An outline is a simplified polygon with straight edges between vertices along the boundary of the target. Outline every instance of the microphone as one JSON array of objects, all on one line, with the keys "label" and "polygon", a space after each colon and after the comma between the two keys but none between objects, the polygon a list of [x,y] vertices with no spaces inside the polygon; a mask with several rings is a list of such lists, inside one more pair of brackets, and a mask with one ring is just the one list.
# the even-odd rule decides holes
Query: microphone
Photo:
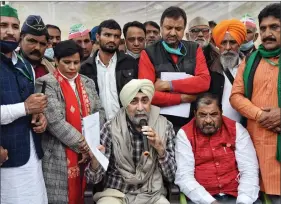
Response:
[{"label": "microphone", "polygon": [[[150,155],[149,150],[148,141],[147,136],[142,133],[141,133],[143,137],[144,149],[143,155],[145,156],[149,156]],[[145,119],[141,119],[140,121],[140,125],[141,127],[146,126],[148,125],[146,120]]]}]

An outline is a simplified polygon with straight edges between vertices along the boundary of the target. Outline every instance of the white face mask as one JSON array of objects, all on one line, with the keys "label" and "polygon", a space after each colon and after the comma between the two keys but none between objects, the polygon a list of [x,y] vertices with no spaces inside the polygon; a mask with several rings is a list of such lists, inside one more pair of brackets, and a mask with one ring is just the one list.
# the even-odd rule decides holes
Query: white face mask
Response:
[{"label": "white face mask", "polygon": [[44,56],[45,56],[51,59],[54,59],[54,52],[53,48],[47,48],[45,51]]},{"label": "white face mask", "polygon": [[136,54],[127,49],[126,52],[126,53],[134,58],[134,59],[138,59],[140,56],[140,54]]}]

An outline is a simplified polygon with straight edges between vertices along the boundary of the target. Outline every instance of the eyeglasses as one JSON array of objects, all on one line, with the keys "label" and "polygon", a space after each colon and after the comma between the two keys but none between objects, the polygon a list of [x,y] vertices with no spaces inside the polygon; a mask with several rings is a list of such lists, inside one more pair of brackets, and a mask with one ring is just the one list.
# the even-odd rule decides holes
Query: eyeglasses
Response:
[{"label": "eyeglasses", "polygon": [[197,36],[200,32],[204,33],[202,34],[205,35],[209,34],[210,30],[209,28],[201,28],[203,29],[197,28],[193,28],[195,29],[191,29],[190,31],[192,34],[196,34]]}]

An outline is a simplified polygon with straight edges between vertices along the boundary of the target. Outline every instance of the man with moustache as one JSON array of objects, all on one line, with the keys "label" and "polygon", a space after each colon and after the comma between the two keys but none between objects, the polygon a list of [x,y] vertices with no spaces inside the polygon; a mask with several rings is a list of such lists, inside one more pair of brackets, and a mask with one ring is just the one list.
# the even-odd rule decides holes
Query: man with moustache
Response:
[{"label": "man with moustache", "polygon": [[122,105],[118,97],[123,86],[131,80],[137,78],[138,70],[138,64],[134,58],[118,50],[120,42],[121,36],[121,28],[119,24],[113,19],[109,19],[104,21],[99,25],[97,33],[96,38],[100,45],[100,49],[96,51],[93,57],[89,57],[81,66],[80,73],[89,77],[94,80],[97,91],[101,100],[102,105],[105,109],[106,117],[108,120],[114,117],[119,110]]},{"label": "man with moustache", "polygon": [[254,43],[257,39],[258,38],[258,34],[256,25],[255,21],[249,14],[245,14],[240,20],[245,25],[247,30],[247,34],[245,42],[240,46],[240,51],[246,56],[250,55],[252,52],[256,51],[256,47],[255,47]]},{"label": "man with moustache", "polygon": [[129,22],[125,24],[123,28],[123,32],[125,40],[126,49],[126,53],[136,59],[137,63],[139,62],[140,53],[145,47],[145,32],[146,32],[145,28],[143,24],[137,21],[132,21],[134,22]]},{"label": "man with moustache", "polygon": [[229,98],[231,93],[232,85],[238,69],[239,64],[241,63],[244,56],[239,50],[240,45],[245,41],[246,35],[246,28],[242,22],[236,19],[230,20],[224,20],[219,23],[213,30],[213,37],[217,47],[219,47],[220,57],[214,61],[210,68],[212,78],[211,79],[211,83],[209,91],[210,92],[218,95],[222,104],[223,115],[235,121],[240,122],[242,116],[230,105]]},{"label": "man with moustache", "polygon": [[47,23],[46,27],[48,31],[49,37],[49,43],[48,47],[45,51],[44,56],[50,61],[54,61],[54,49],[58,42],[59,43],[61,40],[61,32],[60,28],[54,25],[48,24]]},{"label": "man with moustache", "polygon": [[259,193],[259,169],[258,162],[255,150],[249,134],[245,128],[241,124],[222,115],[222,109],[218,96],[209,93],[205,93],[197,97],[196,101],[195,116],[191,121],[180,129],[176,137],[175,155],[177,166],[175,184],[179,185],[180,189],[192,202],[188,201],[188,204],[242,204],[253,204],[257,200]]},{"label": "man with moustache", "polygon": [[38,78],[54,71],[55,69],[54,64],[47,59],[44,55],[48,45],[49,36],[48,31],[41,17],[34,15],[29,15],[23,24],[21,31],[20,38],[21,36],[20,45],[20,49],[19,54],[27,60],[32,65],[35,72],[35,77]]},{"label": "man with moustache", "polygon": [[82,47],[83,51],[83,58],[81,62],[82,62],[88,59],[92,52],[93,44],[92,40],[91,39],[91,31],[88,29],[82,24],[75,24],[70,27],[69,36],[68,34],[68,39],[71,40],[75,41],[76,43]]},{"label": "man with moustache", "polygon": [[[90,163],[86,171],[87,182],[98,183],[104,176],[105,182],[104,191],[94,194],[94,201],[99,204],[170,204],[166,198],[166,190],[162,181],[173,182],[176,169],[174,154],[174,143],[175,135],[172,124],[164,117],[160,115],[160,108],[150,104],[154,93],[154,85],[150,80],[144,79],[133,79],[124,86],[120,93],[120,99],[123,106],[113,119],[107,122],[103,127],[101,131],[101,143],[105,148],[105,156],[110,160],[109,165],[106,172],[93,155]],[[148,149],[144,148],[145,145],[143,137],[147,137]],[[147,124],[142,125],[141,120],[145,120]],[[144,154],[145,150],[148,150],[149,155]]]},{"label": "man with moustache", "polygon": [[[1,56],[0,61],[0,84],[1,90],[0,94],[1,108],[1,131],[0,144],[4,147],[0,147],[1,157],[1,164],[5,160],[0,169],[1,183],[1,199],[0,204],[20,204],[24,203],[35,204],[48,204],[47,195],[42,170],[42,163],[43,151],[41,145],[41,137],[36,133],[41,133],[45,131],[47,124],[43,111],[47,104],[47,97],[40,93],[34,94],[35,75],[32,67],[28,61],[15,52],[20,40],[20,22],[18,17],[17,10],[7,5],[0,7],[0,14],[1,18],[0,27],[0,53]],[[7,155],[9,158],[7,161]]]},{"label": "man with moustache", "polygon": [[146,46],[148,46],[154,44],[156,42],[161,39],[160,32],[160,27],[156,22],[152,21],[146,21],[144,24],[146,32]]},{"label": "man with moustache", "polygon": [[[191,103],[196,99],[196,95],[209,89],[210,80],[210,76],[202,49],[197,43],[182,40],[187,22],[186,12],[181,8],[172,6],[166,9],[162,14],[160,22],[162,40],[158,41],[141,52],[139,64],[139,79],[148,79],[153,82],[156,90],[151,104],[163,107],[168,107],[185,103]],[[180,117],[173,115],[165,115],[168,120],[172,122],[176,132],[182,126],[188,122],[193,117],[193,111],[190,112],[189,116],[184,117]],[[161,80],[161,72],[182,72],[193,76],[191,77],[187,77],[183,79],[171,80]]]},{"label": "man with moustache", "polygon": [[[219,58],[219,52],[217,48],[212,44],[210,43],[211,35],[211,30],[209,24],[209,23],[205,18],[198,16],[191,20],[189,24],[189,33],[186,33],[187,39],[191,41],[197,42],[203,50],[204,55],[206,59],[206,61],[208,68],[210,68],[214,61],[218,58]],[[211,75],[212,77],[212,72]]]},{"label": "man with moustache", "polygon": [[258,15],[260,35],[262,43],[255,52],[253,52],[247,60],[242,62],[239,68],[232,90],[230,98],[231,105],[245,117],[247,118],[247,128],[251,136],[255,146],[259,160],[261,176],[261,191],[265,193],[265,199],[274,204],[280,203],[281,187],[280,183],[281,167],[280,163],[281,161],[281,121],[281,59],[280,61],[281,47],[280,33],[281,19],[280,15],[281,9],[281,3],[274,3],[265,7]]}]

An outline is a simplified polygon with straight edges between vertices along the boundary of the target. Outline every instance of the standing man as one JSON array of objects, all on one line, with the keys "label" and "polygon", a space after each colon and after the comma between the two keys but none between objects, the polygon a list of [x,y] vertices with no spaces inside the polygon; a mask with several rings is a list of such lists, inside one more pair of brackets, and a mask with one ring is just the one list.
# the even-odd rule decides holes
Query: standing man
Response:
[{"label": "standing man", "polygon": [[49,35],[46,27],[41,17],[39,16],[31,15],[27,17],[27,18],[23,24],[21,31],[20,38],[21,36],[20,45],[20,49],[19,54],[23,57],[32,65],[35,72],[36,79],[54,71],[55,69],[54,64],[47,60],[44,56],[46,50],[48,45]]},{"label": "standing man", "polygon": [[280,122],[281,116],[281,64],[280,57],[281,51],[280,30],[281,22],[280,15],[281,7],[280,3],[275,3],[267,6],[259,13],[258,17],[259,23],[260,35],[262,42],[257,51],[253,52],[250,56],[246,63],[244,60],[241,64],[234,82],[230,99],[231,105],[245,117],[247,118],[247,128],[252,138],[258,156],[261,174],[261,182],[260,180],[261,189],[273,203],[280,204],[281,187],[280,178],[281,146]]},{"label": "standing man", "polygon": [[144,23],[145,28],[146,32],[146,46],[148,46],[153,44],[157,41],[161,39],[160,32],[160,27],[156,22],[152,21],[148,21]]},{"label": "standing man", "polygon": [[247,30],[247,34],[245,42],[240,46],[240,50],[245,56],[249,55],[256,50],[254,43],[257,39],[258,38],[258,34],[256,25],[255,21],[250,15],[246,14],[245,14],[240,21],[245,25]]},{"label": "standing man", "polygon": [[101,48],[95,52],[94,56],[87,59],[81,66],[80,73],[89,77],[94,80],[97,91],[101,100],[102,105],[105,109],[106,116],[107,120],[112,119],[119,110],[122,105],[118,97],[120,92],[124,85],[132,79],[136,79],[138,72],[138,64],[134,58],[118,50],[120,42],[121,34],[121,28],[119,24],[114,20],[110,19],[102,22],[99,26],[96,36],[97,40]]},{"label": "standing man", "polygon": [[70,29],[68,39],[74,40],[74,41],[82,47],[83,51],[83,58],[81,62],[85,61],[91,55],[93,44],[91,40],[90,30],[86,28],[83,24],[76,24],[70,27]]},{"label": "standing man", "polygon": [[239,52],[239,47],[244,41],[246,37],[246,29],[243,23],[236,19],[226,20],[222,21],[214,28],[213,33],[214,40],[218,48],[219,46],[220,57],[212,64],[210,68],[211,76],[211,83],[209,91],[210,92],[218,95],[222,104],[223,115],[235,121],[240,122],[242,116],[234,109],[233,109],[229,101],[230,96],[233,82],[238,70],[238,65],[242,62],[243,58],[243,54]]},{"label": "standing man", "polygon": [[[161,34],[163,40],[159,41],[142,51],[139,63],[139,79],[148,79],[153,82],[156,90],[152,102],[153,105],[164,107],[186,103],[192,103],[196,98],[196,94],[209,90],[210,77],[203,52],[197,43],[182,40],[186,24],[186,14],[182,8],[172,6],[166,9],[163,13],[160,20]],[[169,81],[161,80],[161,72],[183,72],[187,74],[193,75],[193,77]],[[180,117],[171,115],[166,116],[168,120],[172,122],[176,132],[182,126],[188,122],[192,117],[192,110],[190,112],[189,118]]]},{"label": "standing man", "polygon": [[145,32],[146,32],[145,28],[143,24],[137,21],[132,21],[134,22],[129,22],[124,25],[123,29],[123,33],[125,40],[126,50],[126,54],[130,55],[131,56],[135,59],[136,59],[137,63],[139,62],[140,53],[144,48],[145,50]]},{"label": "standing man", "polygon": [[217,48],[212,44],[210,43],[211,33],[211,29],[210,29],[208,21],[204,18],[199,16],[191,20],[189,24],[189,33],[187,33],[186,32],[187,40],[193,41],[198,43],[199,45],[203,50],[204,56],[205,56],[207,65],[209,69],[215,60],[219,58],[219,52]]},{"label": "standing man", "polygon": [[[15,52],[20,40],[20,23],[18,17],[17,10],[7,5],[0,7],[1,22],[0,25],[1,52],[0,65],[0,84],[1,90],[0,94],[1,108],[1,132],[0,143],[3,148],[7,150],[9,157],[2,165],[0,170],[1,182],[1,204],[20,204],[24,203],[33,204],[48,204],[47,195],[42,170],[42,163],[43,151],[41,145],[41,137],[36,133],[41,133],[45,131],[47,124],[43,111],[47,104],[47,97],[40,93],[34,94],[34,86],[35,76],[32,66],[23,58]],[[1,147],[1,160],[4,155]]]},{"label": "standing man", "polygon": [[51,41],[52,48],[54,48],[60,41],[61,43],[61,32],[60,28],[54,25],[48,24],[46,26],[49,36],[49,40]]}]

